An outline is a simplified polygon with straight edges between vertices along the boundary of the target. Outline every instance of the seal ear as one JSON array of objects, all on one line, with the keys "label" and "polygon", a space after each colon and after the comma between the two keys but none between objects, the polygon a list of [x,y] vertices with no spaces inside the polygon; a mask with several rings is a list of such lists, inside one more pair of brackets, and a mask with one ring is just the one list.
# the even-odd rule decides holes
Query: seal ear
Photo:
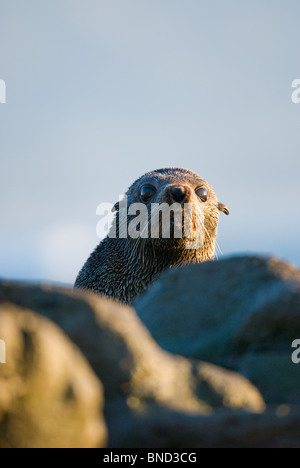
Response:
[{"label": "seal ear", "polygon": [[222,203],[218,203],[218,207],[219,211],[223,212],[224,214],[229,215],[229,213],[230,213],[228,208],[227,207],[227,206]]},{"label": "seal ear", "polygon": [[111,211],[114,213],[115,212],[119,211],[119,202],[117,202],[113,207]]}]

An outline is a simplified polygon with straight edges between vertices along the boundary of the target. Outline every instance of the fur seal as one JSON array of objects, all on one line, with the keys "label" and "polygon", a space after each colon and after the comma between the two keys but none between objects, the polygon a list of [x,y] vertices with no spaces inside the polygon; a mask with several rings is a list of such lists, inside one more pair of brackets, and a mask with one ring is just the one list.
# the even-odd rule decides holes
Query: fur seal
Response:
[{"label": "fur seal", "polygon": [[[86,289],[114,299],[125,304],[131,304],[136,297],[146,290],[149,284],[166,268],[179,267],[189,263],[197,263],[213,260],[215,255],[217,228],[220,211],[228,215],[229,211],[226,205],[218,202],[217,197],[212,187],[204,180],[190,170],[178,168],[165,168],[146,173],[132,184],[126,194],[129,206],[138,203],[143,207],[147,207],[148,218],[147,223],[147,235],[140,235],[136,238],[120,236],[120,223],[126,218],[127,223],[133,219],[128,210],[121,210],[119,202],[113,207],[116,214],[112,226],[117,235],[113,239],[109,234],[96,248],[90,256],[79,273],[75,283],[75,288]],[[174,229],[176,224],[174,216],[170,215],[170,235],[165,238],[162,234],[162,223],[160,214],[156,219],[158,234],[155,238],[147,237],[154,224],[153,218],[150,219],[150,206],[157,206],[163,204],[170,206],[175,203],[180,206],[183,215],[186,206],[191,206],[193,213],[188,220],[183,216],[184,231],[179,239],[174,234]],[[195,221],[199,220],[203,239],[201,243],[194,248],[187,248],[187,239],[194,239],[198,236]]]}]

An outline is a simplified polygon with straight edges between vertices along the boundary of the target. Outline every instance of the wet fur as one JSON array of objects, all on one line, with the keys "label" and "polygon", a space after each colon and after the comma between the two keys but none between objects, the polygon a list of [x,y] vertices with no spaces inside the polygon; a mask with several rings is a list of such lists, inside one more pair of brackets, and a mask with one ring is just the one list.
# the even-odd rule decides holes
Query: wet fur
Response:
[{"label": "wet fur", "polygon": [[[128,205],[139,202],[139,191],[141,186],[148,183],[156,186],[157,191],[150,203],[160,203],[165,202],[171,204],[166,188],[170,185],[183,185],[187,188],[189,195],[188,203],[192,203],[194,207],[204,209],[204,243],[200,249],[186,249],[186,239],[140,239],[133,239],[129,238],[123,239],[106,237],[96,248],[83,267],[76,280],[74,287],[91,290],[102,295],[111,297],[123,303],[129,304],[146,289],[159,273],[168,268],[177,267],[190,263],[198,263],[213,260],[215,256],[217,229],[220,210],[228,215],[229,211],[226,206],[218,202],[215,192],[207,182],[189,170],[174,168],[167,168],[154,171],[144,175],[132,184],[127,193]],[[207,188],[209,195],[208,200],[204,205],[194,191],[199,185]],[[116,204],[116,216],[114,221],[118,233],[119,215],[118,204]]]}]

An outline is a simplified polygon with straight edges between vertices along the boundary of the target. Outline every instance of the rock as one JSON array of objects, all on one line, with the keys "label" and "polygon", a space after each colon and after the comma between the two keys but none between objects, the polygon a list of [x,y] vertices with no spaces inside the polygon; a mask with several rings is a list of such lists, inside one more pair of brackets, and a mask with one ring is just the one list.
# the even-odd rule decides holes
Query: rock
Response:
[{"label": "rock", "polygon": [[0,334],[6,345],[6,364],[0,364],[0,447],[27,448],[46,448],[75,447],[92,448],[106,445],[107,432],[103,416],[103,388],[86,360],[60,329],[47,319],[40,316],[31,310],[26,310],[11,304],[0,304]]},{"label": "rock", "polygon": [[[212,448],[221,447],[300,448],[300,419],[298,383],[300,365],[291,364],[291,342],[300,337],[299,316],[299,271],[273,259],[250,257],[192,266],[164,273],[136,303],[138,313],[149,329],[145,327],[133,309],[88,293],[53,287],[0,282],[0,307],[6,322],[23,337],[19,349],[24,350],[24,335],[19,331],[31,325],[31,315],[38,324],[33,330],[40,332],[40,350],[48,349],[56,340],[48,330],[52,327],[78,356],[70,358],[73,363],[82,360],[88,368],[75,367],[81,376],[88,371],[96,381],[95,388],[102,382],[105,396],[104,415],[108,433],[108,447],[113,448]],[[62,403],[62,392],[59,383],[63,375],[73,375],[70,370],[63,372],[49,362],[41,372],[51,384],[39,403],[36,384],[24,370],[30,354],[19,351],[12,362],[9,377],[15,392],[7,392],[2,384],[2,374],[8,363],[0,366],[0,440],[12,445],[48,445],[50,440],[55,440],[56,420],[52,402],[58,400],[57,407],[68,412],[68,402]],[[102,419],[101,409],[87,412],[86,427],[98,426]],[[101,433],[90,429],[86,434],[86,445],[94,446]],[[0,339],[5,339],[9,351],[15,333],[2,335],[3,326],[0,319]],[[24,421],[27,408],[41,408],[31,419]],[[61,439],[65,446],[78,443],[75,435],[71,442]],[[75,429],[82,441],[82,429]],[[36,434],[36,426],[40,431],[39,440]],[[29,399],[23,399],[24,390]],[[45,423],[45,413],[50,423]],[[155,339],[166,349],[160,348]],[[65,363],[63,369],[71,369]],[[44,323],[47,331],[42,333]],[[262,393],[268,403],[266,407]]]},{"label": "rock", "polygon": [[[119,440],[119,447],[144,448],[183,448],[187,449],[212,448],[300,448],[300,415],[299,406],[295,407],[286,406],[268,410],[261,415],[220,410],[206,417],[176,412],[167,411],[163,408],[157,411],[153,411],[144,417],[136,418],[135,424],[127,426],[127,431],[123,431]],[[198,464],[200,460],[200,454],[198,450]]]},{"label": "rock", "polygon": [[161,347],[173,353],[179,353],[185,357],[204,360],[232,369],[243,374],[261,391],[267,404],[300,404],[299,384],[300,380],[300,367],[291,362],[291,343],[300,336],[300,271],[293,267],[273,258],[253,257],[239,257],[216,262],[188,266],[182,269],[174,269],[164,273],[135,304],[137,313]]},{"label": "rock", "polygon": [[125,437],[127,445],[129,433],[133,433],[142,420],[145,424],[145,434],[147,430],[147,419],[156,413],[159,419],[168,412],[172,414],[211,415],[217,408],[229,411],[242,410],[259,414],[264,411],[265,405],[260,393],[247,379],[233,372],[208,363],[191,361],[180,356],[174,356],[164,351],[159,347],[139,320],[134,310],[107,299],[102,299],[91,294],[48,287],[21,285],[2,282],[0,286],[0,303],[4,301],[33,310],[35,314],[40,314],[55,322],[80,349],[103,384],[105,391],[105,417],[109,432],[109,446],[120,446]]}]

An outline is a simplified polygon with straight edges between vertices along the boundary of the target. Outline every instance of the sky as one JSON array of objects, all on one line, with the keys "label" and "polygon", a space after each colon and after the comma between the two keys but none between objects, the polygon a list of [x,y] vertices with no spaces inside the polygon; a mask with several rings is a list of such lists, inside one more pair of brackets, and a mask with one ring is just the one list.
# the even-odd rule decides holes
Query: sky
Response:
[{"label": "sky", "polygon": [[222,254],[219,259],[242,254],[273,255],[300,267],[299,239],[300,235],[299,199],[300,151],[300,105],[292,102],[292,82],[300,77],[299,47],[300,39],[300,1],[254,0],[246,2],[234,0],[52,0],[48,3],[37,0],[0,0],[0,78],[6,84],[6,104],[0,103],[0,278],[73,284],[79,270],[99,241],[95,230],[100,217],[96,215],[97,206],[104,202],[115,203],[133,182],[145,172],[162,167],[184,167],[196,172],[213,186],[220,200],[230,208],[230,217],[221,214],[218,239]]}]

